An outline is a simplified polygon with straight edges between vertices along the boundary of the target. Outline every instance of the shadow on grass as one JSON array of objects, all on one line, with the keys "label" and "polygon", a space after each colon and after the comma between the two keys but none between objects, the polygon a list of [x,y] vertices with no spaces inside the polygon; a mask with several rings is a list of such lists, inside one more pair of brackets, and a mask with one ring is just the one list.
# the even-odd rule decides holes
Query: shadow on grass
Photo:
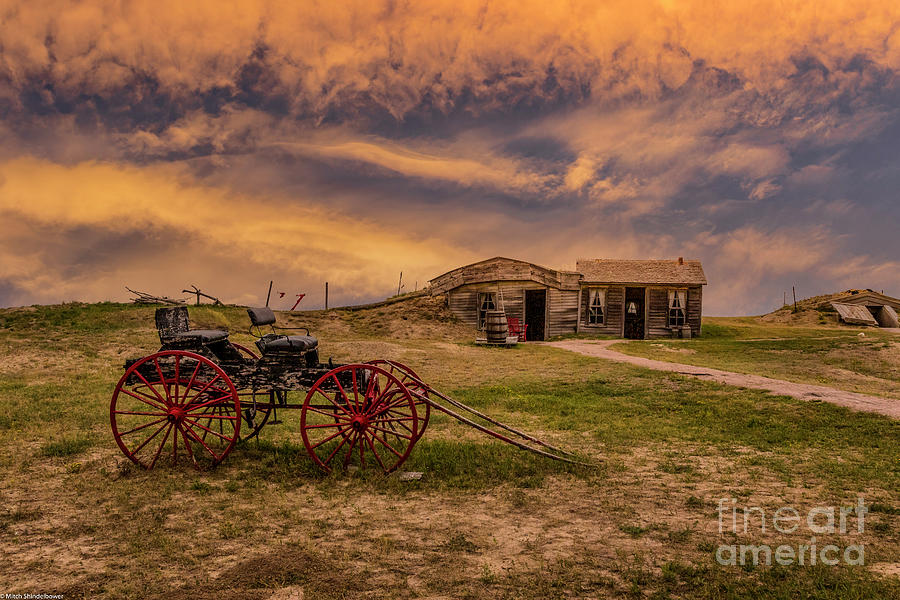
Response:
[{"label": "shadow on grass", "polygon": [[244,468],[251,463],[253,476],[287,485],[294,485],[310,480],[327,484],[344,480],[364,481],[382,491],[399,491],[413,489],[451,488],[460,489],[486,489],[502,484],[507,484],[522,488],[536,488],[542,485],[546,477],[556,475],[570,475],[587,478],[599,475],[604,467],[592,468],[574,465],[541,457],[501,443],[478,443],[465,441],[429,440],[424,438],[415,444],[410,456],[399,471],[424,473],[421,479],[404,481],[395,476],[385,476],[377,469],[325,472],[313,463],[302,445],[289,442],[252,442],[240,447],[229,458],[239,454]]}]

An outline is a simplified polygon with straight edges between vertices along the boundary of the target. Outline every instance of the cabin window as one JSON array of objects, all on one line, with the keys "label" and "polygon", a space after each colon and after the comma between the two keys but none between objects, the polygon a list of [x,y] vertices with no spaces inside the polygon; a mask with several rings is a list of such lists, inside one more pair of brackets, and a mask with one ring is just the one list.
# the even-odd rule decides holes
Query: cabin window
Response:
[{"label": "cabin window", "polygon": [[605,303],[606,289],[602,288],[588,288],[588,324],[597,325],[602,325],[605,321]]},{"label": "cabin window", "polygon": [[478,315],[479,329],[485,329],[486,312],[496,310],[496,296],[494,292],[484,292],[478,294]]},{"label": "cabin window", "polygon": [[678,327],[683,326],[686,322],[686,304],[687,290],[669,290],[669,300],[668,323],[668,327]]}]

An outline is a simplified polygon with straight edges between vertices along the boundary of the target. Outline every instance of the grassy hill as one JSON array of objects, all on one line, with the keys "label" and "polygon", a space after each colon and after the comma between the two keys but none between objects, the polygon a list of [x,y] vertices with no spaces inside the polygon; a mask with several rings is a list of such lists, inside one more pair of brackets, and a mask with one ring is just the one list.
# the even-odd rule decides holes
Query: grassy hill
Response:
[{"label": "grassy hill", "polygon": [[[510,350],[476,347],[468,329],[456,323],[439,302],[421,297],[368,310],[280,315],[283,324],[307,324],[321,340],[321,355],[340,361],[392,357],[413,366],[427,380],[466,403],[592,459],[598,468],[572,468],[505,447],[437,415],[404,468],[425,473],[420,481],[402,481],[363,472],[322,474],[313,467],[299,441],[295,414],[278,414],[284,423],[264,430],[260,441],[238,446],[217,469],[202,473],[180,464],[139,472],[120,454],[109,431],[109,399],[125,360],[157,349],[152,307],[116,304],[70,305],[0,309],[0,554],[16,558],[0,568],[0,590],[11,593],[64,592],[67,598],[280,598],[302,588],[306,598],[415,597],[894,598],[900,596],[897,578],[885,575],[900,563],[900,434],[895,420],[596,360],[544,346],[526,344]],[[785,504],[804,512],[816,506],[853,504],[860,493],[871,506],[864,534],[818,536],[819,545],[865,543],[868,567],[727,567],[714,560],[719,544],[808,544],[809,530],[784,535],[751,527],[747,533],[717,530],[717,500],[735,497],[739,506],[760,506],[769,514]],[[228,327],[235,341],[248,343],[246,312],[234,307],[190,307],[195,327]],[[706,324],[709,343],[788,335],[723,319]],[[817,353],[811,333],[790,352]]]},{"label": "grassy hill", "polygon": [[815,296],[799,300],[796,304],[786,304],[782,307],[759,317],[761,323],[813,326],[829,325],[842,326],[839,321],[837,311],[831,306],[831,302],[843,302],[857,294],[871,290],[850,289],[845,291]]}]

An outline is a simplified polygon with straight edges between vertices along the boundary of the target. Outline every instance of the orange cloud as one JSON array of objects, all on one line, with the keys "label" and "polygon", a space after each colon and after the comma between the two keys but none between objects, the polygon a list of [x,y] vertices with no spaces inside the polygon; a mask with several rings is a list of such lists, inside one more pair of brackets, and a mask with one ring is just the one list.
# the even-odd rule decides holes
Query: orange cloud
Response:
[{"label": "orange cloud", "polygon": [[[455,155],[456,149],[433,146],[426,152],[417,151],[394,142],[370,136],[364,139],[339,142],[267,142],[267,146],[285,149],[302,156],[315,159],[335,159],[366,163],[400,175],[438,182],[453,182],[464,187],[475,186],[494,187],[508,193],[532,193],[551,192],[552,177],[532,171],[510,159],[494,156],[490,149],[483,147],[479,149],[467,148],[464,155]],[[316,138],[327,137],[319,133]]]},{"label": "orange cloud", "polygon": [[[251,198],[192,182],[178,169],[170,167],[139,168],[99,163],[85,163],[67,167],[27,157],[0,164],[0,210],[11,233],[16,231],[15,223],[35,231],[80,231],[85,239],[103,235],[126,247],[129,236],[142,240],[137,252],[119,254],[113,244],[102,257],[92,253],[90,262],[76,264],[77,276],[64,273],[68,256],[48,256],[54,244],[35,237],[11,235],[0,246],[0,278],[40,298],[123,298],[123,285],[141,286],[150,280],[169,289],[203,277],[226,299],[258,300],[259,282],[275,271],[305,285],[330,281],[346,299],[386,295],[402,269],[409,281],[424,281],[449,263],[464,261],[472,256],[454,244],[418,234],[414,228],[394,229],[358,216],[342,214],[283,198]],[[158,256],[158,246],[146,237],[166,239],[166,246]],[[85,250],[75,247],[62,251],[71,255]]]}]

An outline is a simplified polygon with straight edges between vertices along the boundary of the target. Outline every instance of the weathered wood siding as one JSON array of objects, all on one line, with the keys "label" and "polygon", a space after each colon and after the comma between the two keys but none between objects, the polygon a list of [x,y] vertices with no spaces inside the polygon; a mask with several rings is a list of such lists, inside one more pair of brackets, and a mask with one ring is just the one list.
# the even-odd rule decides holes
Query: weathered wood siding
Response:
[{"label": "weathered wood siding", "polygon": [[688,288],[687,311],[687,323],[691,326],[692,336],[701,336],[702,314],[702,286],[696,286]]},{"label": "weathered wood siding", "polygon": [[533,282],[513,282],[505,281],[500,282],[472,284],[461,286],[448,292],[448,302],[450,310],[464,323],[473,327],[478,327],[478,295],[482,292],[500,292],[497,297],[498,304],[501,304],[499,295],[502,295],[502,305],[507,317],[516,317],[524,320],[524,289],[546,289],[545,287]]},{"label": "weathered wood siding", "polygon": [[615,335],[622,335],[624,327],[625,301],[625,287],[617,287],[608,289],[607,296],[607,321],[611,330],[609,332]]},{"label": "weathered wood siding", "polygon": [[550,288],[548,294],[548,305],[546,329],[548,337],[552,337],[575,332],[577,323],[578,303],[578,290],[563,290]]},{"label": "weathered wood siding", "polygon": [[502,305],[507,316],[519,318],[523,323],[525,318],[525,309],[524,300],[525,290],[548,290],[545,318],[545,332],[548,337],[556,336],[574,332],[576,327],[578,291],[549,288],[533,281],[504,281],[498,282],[467,284],[451,290],[447,294],[449,308],[462,322],[472,327],[478,327],[478,295],[482,292],[498,292],[498,304],[502,294]]},{"label": "weathered wood siding", "polygon": [[[668,326],[668,294],[670,289],[687,289],[687,305],[686,324],[690,325],[693,337],[701,335],[702,287],[698,286],[685,288],[684,286],[646,286],[647,291],[646,296],[646,336],[650,338],[657,337],[672,337],[673,331]],[[616,335],[621,335],[624,313],[624,287],[611,286],[607,288],[607,305],[606,324],[602,326],[588,324],[588,293],[584,290],[582,294],[580,331]],[[601,285],[590,285],[583,288],[594,287],[605,287]],[[632,287],[643,287],[636,285]]]},{"label": "weathered wood siding", "polygon": [[671,337],[672,333],[668,326],[668,296],[669,288],[658,288],[650,287],[648,291],[647,324],[647,337]]},{"label": "weathered wood siding", "polygon": [[668,295],[670,290],[677,289],[687,289],[686,325],[690,325],[692,337],[700,336],[701,332],[702,294],[702,287],[698,286],[686,288],[682,286],[672,286],[668,287],[649,287],[648,330],[648,337],[672,337],[672,329],[668,327]]},{"label": "weathered wood siding", "polygon": [[621,335],[623,328],[624,308],[625,288],[621,286],[589,286],[593,287],[606,287],[606,311],[603,325],[588,324],[588,311],[589,295],[586,290],[582,292],[581,311],[581,322],[579,330],[585,332],[612,335]]}]

